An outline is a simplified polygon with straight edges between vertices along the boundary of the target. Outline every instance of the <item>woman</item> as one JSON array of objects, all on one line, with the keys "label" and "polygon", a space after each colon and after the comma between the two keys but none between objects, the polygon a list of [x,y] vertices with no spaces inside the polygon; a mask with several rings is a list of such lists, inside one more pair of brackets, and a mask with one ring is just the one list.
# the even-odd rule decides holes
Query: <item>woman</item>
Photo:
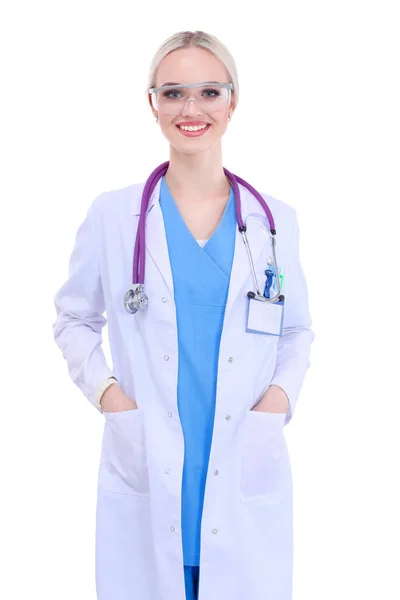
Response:
[{"label": "woman", "polygon": [[[274,335],[246,321],[250,305],[260,309],[268,303],[249,300],[247,292],[254,288],[249,256],[236,222],[235,191],[223,168],[220,142],[238,102],[238,80],[233,58],[220,41],[204,32],[181,32],[168,39],[156,53],[150,71],[148,96],[153,115],[170,144],[169,166],[153,190],[145,216],[145,288],[149,306],[131,315],[123,301],[132,279],[132,257],[138,228],[144,182],[98,196],[77,233],[68,280],[54,297],[58,317],[54,325],[55,340],[62,351],[72,378],[89,400],[104,414],[105,423],[98,481],[96,549],[96,581],[98,600],[290,600],[292,585],[292,499],[291,470],[282,427],[290,422],[307,368],[312,340],[306,285],[299,261],[297,215],[291,206],[263,194],[276,223],[278,273],[271,263],[271,233],[266,215],[254,195],[240,183],[241,211],[259,283],[265,281],[265,297],[282,282],[285,297],[281,335]],[[101,346],[106,309],[113,368],[108,367]]]}]

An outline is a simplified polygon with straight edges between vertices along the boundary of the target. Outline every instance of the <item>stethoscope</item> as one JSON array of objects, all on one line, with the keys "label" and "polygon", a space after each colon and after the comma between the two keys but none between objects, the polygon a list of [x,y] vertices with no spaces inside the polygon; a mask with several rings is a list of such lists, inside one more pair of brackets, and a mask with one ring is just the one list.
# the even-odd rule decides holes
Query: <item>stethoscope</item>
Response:
[{"label": "stethoscope", "polygon": [[[267,204],[260,194],[247,182],[238,176],[234,175],[224,168],[224,173],[231,183],[234,190],[236,215],[237,224],[247,250],[256,292],[249,291],[247,295],[250,299],[271,303],[282,302],[285,297],[280,294],[281,288],[275,249],[276,242],[275,238],[276,232],[273,216]],[[270,298],[266,298],[261,293],[256,274],[255,268],[246,233],[247,228],[242,219],[239,183],[249,190],[259,202],[264,210],[269,222],[271,237],[272,254],[276,277],[276,294]],[[148,304],[148,297],[144,292],[145,260],[145,222],[146,214],[152,193],[159,179],[163,177],[168,170],[169,160],[158,166],[151,174],[145,184],[142,195],[140,212],[133,259],[132,285],[124,296],[124,303],[126,311],[131,314],[135,314],[139,309],[144,310]]]}]

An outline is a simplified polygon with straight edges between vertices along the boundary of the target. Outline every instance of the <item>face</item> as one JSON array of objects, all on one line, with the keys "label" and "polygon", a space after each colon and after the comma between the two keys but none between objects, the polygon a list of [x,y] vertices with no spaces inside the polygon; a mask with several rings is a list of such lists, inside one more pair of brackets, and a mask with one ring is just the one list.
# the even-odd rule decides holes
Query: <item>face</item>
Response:
[{"label": "face", "polygon": [[[226,130],[228,122],[228,116],[232,115],[234,108],[232,98],[230,103],[209,114],[200,111],[195,101],[188,101],[180,114],[173,116],[152,109],[155,117],[158,115],[160,126],[163,134],[173,147],[182,152],[192,154],[206,151],[219,142]],[[155,83],[155,87],[159,87],[169,82],[185,84],[214,81],[229,83],[230,79],[227,71],[223,64],[211,53],[201,48],[185,48],[173,51],[162,60],[157,70]],[[209,124],[202,134],[191,137],[180,130],[178,124],[193,125]]]}]

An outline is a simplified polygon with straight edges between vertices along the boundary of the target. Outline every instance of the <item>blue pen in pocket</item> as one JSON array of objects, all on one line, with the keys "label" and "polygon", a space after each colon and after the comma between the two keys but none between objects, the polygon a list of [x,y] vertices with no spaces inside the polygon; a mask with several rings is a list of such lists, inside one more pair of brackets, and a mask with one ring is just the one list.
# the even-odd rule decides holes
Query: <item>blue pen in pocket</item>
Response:
[{"label": "blue pen in pocket", "polygon": [[273,272],[270,267],[269,269],[265,270],[266,280],[264,290],[264,297],[266,298],[270,298],[270,289],[272,285],[273,281]]},{"label": "blue pen in pocket", "polygon": [[[275,293],[278,291],[277,285],[275,268],[273,264],[270,264],[270,261],[268,261],[268,270],[264,271],[267,277],[266,286],[265,290],[266,289],[268,284],[268,294],[270,293],[269,291],[271,287]],[[282,291],[282,289],[284,276],[281,272],[281,268],[282,267],[278,266],[278,272],[280,280],[280,285]],[[271,273],[270,277],[271,277],[272,280],[270,284],[269,282],[267,273]],[[269,298],[270,296],[271,295],[266,296],[264,292],[264,297]],[[271,261],[272,263],[272,258]]]}]

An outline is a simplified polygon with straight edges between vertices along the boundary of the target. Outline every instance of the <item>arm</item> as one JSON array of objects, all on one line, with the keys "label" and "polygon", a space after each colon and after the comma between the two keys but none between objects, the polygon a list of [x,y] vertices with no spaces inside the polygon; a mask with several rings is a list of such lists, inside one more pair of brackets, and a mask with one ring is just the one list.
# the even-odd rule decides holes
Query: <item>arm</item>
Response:
[{"label": "arm", "polygon": [[74,383],[78,386],[89,401],[97,408],[96,401],[96,393],[99,386],[104,379],[113,376],[113,372],[108,366],[101,346],[102,342],[102,329],[107,321],[102,315],[105,310],[105,306],[101,282],[92,211],[97,198],[92,204],[78,230],[69,263],[69,277],[56,294],[54,300],[57,316],[53,326],[54,339],[67,363],[69,374]]},{"label": "arm", "polygon": [[299,256],[299,230],[297,216],[295,212],[290,257],[284,277],[284,286],[283,291],[285,298],[283,325],[283,332],[278,342],[276,368],[270,386],[263,398],[265,408],[269,397],[272,406],[277,406],[277,402],[290,402],[285,421],[285,426],[292,419],[296,404],[306,372],[310,364],[310,351],[315,335],[311,328],[312,320],[309,313],[307,287]]}]

